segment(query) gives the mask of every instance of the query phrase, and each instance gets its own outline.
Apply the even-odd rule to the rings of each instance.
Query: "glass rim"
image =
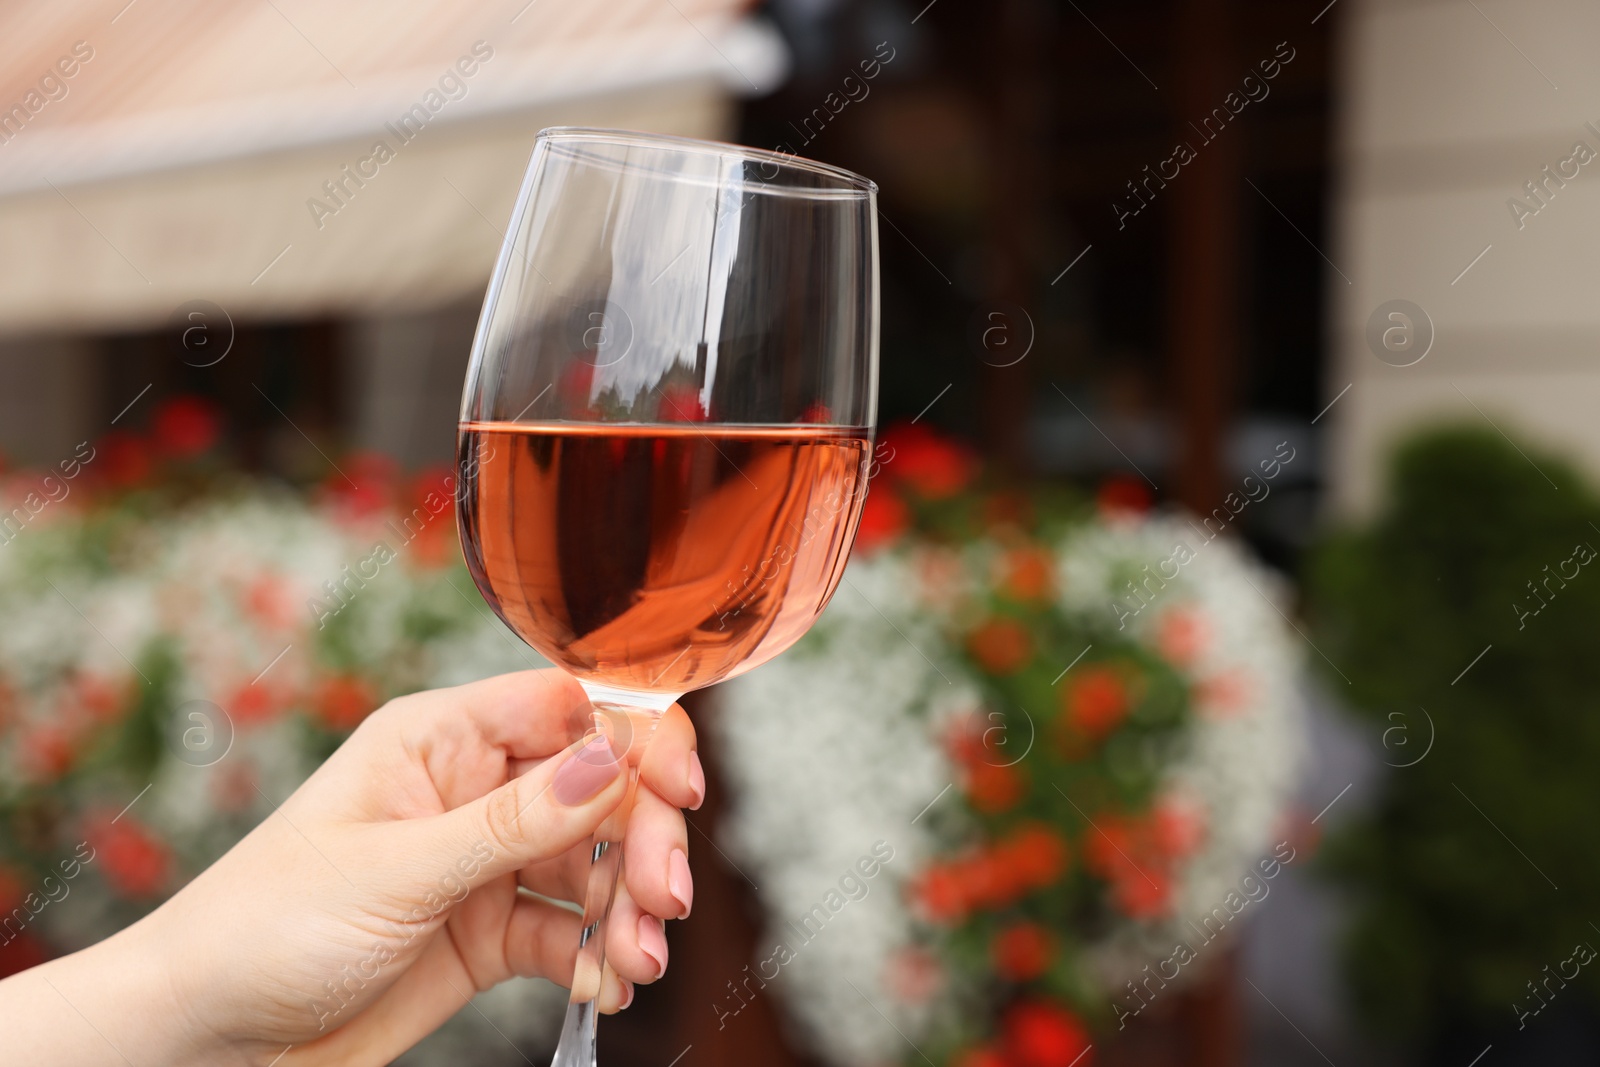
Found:
[[[878,184],[856,172],[794,154],[720,141],[613,128],[574,126],[554,126],[541,129],[536,137],[536,143],[569,142],[687,152],[753,161],[828,179],[839,184],[833,186],[809,187],[780,184],[777,179],[752,181],[730,180],[726,184],[747,186],[789,196],[823,199],[869,199],[878,192]],[[609,159],[610,164],[622,168],[629,165]]]

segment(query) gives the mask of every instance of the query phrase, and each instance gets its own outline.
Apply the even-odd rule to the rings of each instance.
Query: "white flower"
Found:
[[[0,612],[14,624],[0,628],[0,678],[15,695],[22,728],[0,733],[0,790],[17,788],[18,735],[83,711],[71,706],[73,678],[87,677],[164,696],[154,715],[170,730],[148,780],[121,781],[115,773],[96,774],[70,801],[86,808],[122,807],[177,850],[187,871],[216,857],[292,793],[316,767],[304,723],[280,714],[256,723],[235,722],[231,749],[211,766],[193,766],[176,757],[182,723],[167,722],[185,701],[206,700],[228,712],[247,690],[271,689],[273,705],[302,698],[328,664],[318,663],[319,613],[331,606],[343,640],[340,665],[399,688],[457,684],[543,663],[495,618],[468,581],[447,572],[414,568],[402,537],[379,522],[356,528],[287,491],[250,489],[151,518],[120,516],[116,557],[103,566],[87,551],[88,516],[54,504],[9,540],[0,534]],[[478,997],[432,1041],[406,1058],[408,1064],[464,1062],[509,1038],[532,1054],[535,1042],[551,1043],[566,993],[547,982],[515,982]],[[102,939],[127,921],[129,904],[114,898],[91,863],[64,900],[40,913],[39,926],[56,946],[71,949]],[[149,675],[158,646],[171,652],[175,672],[158,691]],[[421,640],[407,632],[408,620],[419,610],[443,623]],[[360,568],[381,538],[397,555],[376,570]],[[17,487],[0,479],[0,517],[14,504]],[[329,582],[342,589],[340,601],[327,592]]]
[[[867,897],[844,907],[770,984],[816,1049],[829,1063],[851,1067],[899,1060],[949,1002],[912,1006],[897,1001],[884,979],[895,955],[915,943],[915,927],[904,897],[907,882],[933,856],[960,841],[965,825],[951,816],[959,801],[943,792],[956,779],[938,741],[946,716],[976,706],[979,692],[949,650],[934,612],[920,594],[916,564],[905,552],[854,558],[836,596],[810,635],[790,652],[725,686],[714,726],[727,749],[726,773],[736,802],[720,835],[758,889],[768,920],[763,945],[788,938],[789,924],[816,904],[856,858],[881,838],[897,853]],[[1201,620],[1206,638],[1182,671],[1195,684],[1242,678],[1231,706],[1197,714],[1182,751],[1167,770],[1164,789],[1183,796],[1207,816],[1204,843],[1182,868],[1174,921],[1153,926],[1124,922],[1090,950],[1109,995],[1124,977],[1169,954],[1177,921],[1210,910],[1271,845],[1271,832],[1289,787],[1300,748],[1299,648],[1270,599],[1282,597],[1282,582],[1226,540],[1204,543],[1191,526],[1173,517],[1076,527],[1057,548],[1061,607],[1098,629],[1114,628],[1122,615],[1134,640],[1158,647],[1163,620],[1180,607]],[[1186,542],[1193,558],[1148,586],[1147,598],[1112,607],[1128,580],[1170,558],[1177,543]],[[969,566],[983,572],[995,550],[981,543],[965,550]],[[1081,651],[1049,650],[1064,666]]]
[[[899,555],[853,561],[822,620],[797,648],[725,686],[715,726],[731,753],[724,769],[737,800],[722,835],[759,889],[769,920],[759,955],[765,958],[777,942],[797,945],[788,923],[800,920],[880,841],[894,851],[861,900],[848,902],[771,982],[813,1042],[835,1063],[871,1063],[897,1059],[905,1044],[893,1027],[922,1029],[928,1010],[901,1004],[886,984],[891,958],[915,942],[904,896],[906,882],[937,850],[934,812],[956,777],[935,740],[934,723],[976,702],[976,692],[951,660],[933,619],[918,607],[916,574],[910,561]]]

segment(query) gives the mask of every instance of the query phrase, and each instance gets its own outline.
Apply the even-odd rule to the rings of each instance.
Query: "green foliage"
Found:
[[[1600,801],[1600,656],[1595,655],[1595,620],[1600,618],[1600,562],[1579,563],[1600,545],[1600,501],[1572,465],[1530,448],[1519,449],[1488,428],[1441,428],[1410,440],[1394,457],[1386,504],[1372,523],[1332,539],[1313,562],[1311,580],[1321,648],[1350,682],[1329,673],[1330,686],[1383,737],[1382,759],[1393,765],[1412,763],[1426,750],[1430,716],[1437,736],[1426,758],[1388,773],[1377,809],[1329,843],[1328,866],[1360,901],[1346,959],[1355,998],[1371,1023],[1394,1033],[1421,1035],[1466,1010],[1511,1023],[1515,1010],[1539,1007],[1526,988],[1586,940],[1599,944],[1600,855],[1589,844]],[[1585,971],[1561,997],[1596,999],[1598,968]]]

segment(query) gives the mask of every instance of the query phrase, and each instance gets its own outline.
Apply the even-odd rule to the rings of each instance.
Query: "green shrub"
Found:
[[[1381,1030],[1421,1036],[1463,1017],[1497,1028],[1540,1006],[1527,983],[1544,983],[1582,941],[1600,946],[1600,854],[1594,832],[1600,809],[1600,562],[1577,563],[1600,545],[1600,504],[1586,480],[1569,463],[1477,428],[1443,428],[1417,436],[1395,454],[1384,508],[1368,526],[1333,537],[1314,558],[1309,578],[1320,646],[1351,682],[1330,673],[1331,687],[1365,720],[1385,762],[1404,765],[1422,756],[1432,719],[1437,736],[1427,758],[1387,773],[1376,809],[1330,840],[1325,864],[1359,902],[1345,961],[1357,1005]],[[1559,979],[1539,991],[1570,1009],[1600,994],[1600,966],[1590,966],[1564,987]],[[1549,590],[1542,610],[1528,583]]]

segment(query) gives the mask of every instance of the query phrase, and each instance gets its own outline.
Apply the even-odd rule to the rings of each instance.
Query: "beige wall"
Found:
[[[1585,128],[1590,121],[1600,130],[1600,6],[1589,0],[1478,0],[1474,4],[1412,0],[1343,0],[1334,235],[1326,252],[1350,282],[1329,271],[1331,356],[1325,400],[1352,386],[1327,414],[1335,506],[1367,507],[1375,498],[1385,445],[1409,428],[1443,415],[1494,421],[1508,433],[1575,452],[1600,475],[1600,135]],[[1411,300],[1426,310],[1436,329],[1432,348],[1421,362],[1409,367],[1388,366],[1374,355],[1363,336],[1368,318],[1379,305],[1396,298]],[[1580,139],[1598,155],[1519,228],[1506,203],[1513,195],[1529,202],[1522,185],[1569,156]]]

